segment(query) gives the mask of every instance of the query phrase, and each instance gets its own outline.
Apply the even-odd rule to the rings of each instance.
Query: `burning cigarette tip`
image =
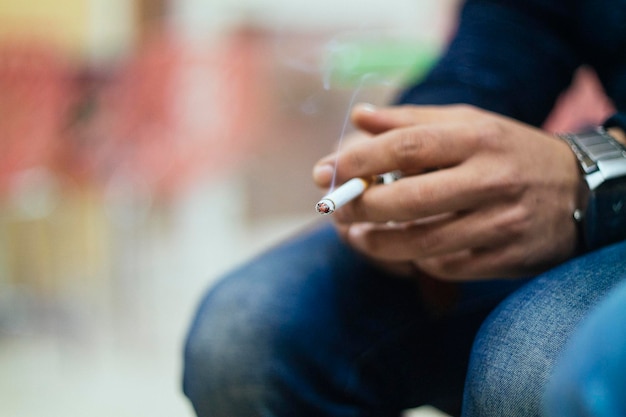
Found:
[[[334,205],[331,201],[330,201],[326,199],[319,201],[316,205],[316,211],[321,214],[324,215],[332,214],[335,210]]]
[[[317,212],[324,215],[332,214],[336,210],[357,197],[362,194],[369,184],[370,183],[360,178],[353,178],[325,196],[316,205]]]

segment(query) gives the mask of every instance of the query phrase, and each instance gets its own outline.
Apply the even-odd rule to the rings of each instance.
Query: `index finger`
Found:
[[[477,133],[473,131],[470,125],[463,123],[447,123],[412,126],[393,130],[378,136],[371,140],[352,144],[332,157],[326,158],[320,161],[316,166],[334,165],[337,182],[341,183],[355,177],[369,177],[392,171],[400,171],[406,175],[416,174],[426,171],[454,166],[460,164],[471,156],[475,148],[474,144],[478,137]]]
[[[339,221],[344,223],[363,222],[386,222],[390,221],[399,222],[418,220],[455,212],[472,211],[490,197],[487,191],[481,190],[480,173],[469,173],[462,167],[449,168],[415,176],[405,177],[391,184],[371,187],[358,199],[343,207],[338,211],[336,216]]]
[[[379,134],[395,128],[407,127],[414,125],[437,123],[444,123],[454,121],[466,121],[475,119],[478,112],[484,113],[484,111],[464,104],[442,105],[409,105],[409,104],[384,107],[377,107],[369,104],[361,103],[354,107],[351,114],[351,119],[354,125],[359,128],[375,134]]]

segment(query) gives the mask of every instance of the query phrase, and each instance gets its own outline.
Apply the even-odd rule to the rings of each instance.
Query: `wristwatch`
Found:
[[[626,239],[626,147],[609,135],[604,127],[599,127],[594,129],[580,133],[572,134],[559,134],[560,138],[567,142],[578,159],[582,173],[589,190],[589,199],[585,210],[575,210],[574,219],[580,224],[584,249],[591,250]]]

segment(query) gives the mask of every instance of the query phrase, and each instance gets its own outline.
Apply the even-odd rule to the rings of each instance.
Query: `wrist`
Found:
[[[616,140],[624,145],[626,145],[626,132],[620,127],[612,127],[607,129],[608,134],[611,136]]]
[[[626,145],[626,113],[621,112],[617,112],[607,119],[603,124],[603,126],[611,136],[612,136],[619,142]]]

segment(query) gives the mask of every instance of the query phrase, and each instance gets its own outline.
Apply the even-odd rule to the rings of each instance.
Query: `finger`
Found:
[[[392,129],[410,126],[418,124],[443,123],[449,122],[455,120],[469,120],[476,117],[476,113],[481,111],[465,105],[431,106],[424,106],[406,105],[387,107],[379,107],[369,104],[359,104],[352,109],[351,117],[352,123],[358,128],[374,134],[379,134]]]
[[[370,186],[360,197],[336,211],[335,215],[339,221],[347,223],[356,222],[387,222],[391,221],[402,222],[425,218],[446,213],[452,213],[464,211],[472,211],[483,205],[492,198],[490,189],[483,186],[483,177],[480,170],[467,172],[462,166],[403,178],[391,184]]]
[[[313,168],[312,176],[314,182],[318,187],[326,189],[331,185],[334,176],[335,170],[332,164],[322,163],[320,164],[316,164]]]
[[[321,160],[315,167],[326,165],[335,166],[337,183],[342,183],[354,177],[367,177],[397,170],[407,175],[435,169],[457,165],[467,159],[474,153],[481,133],[465,124],[451,123],[436,125],[414,126],[393,130],[378,136],[372,140],[355,143],[347,147],[336,155]]]
[[[384,260],[380,260],[369,257],[375,267],[376,266],[381,268],[387,272],[399,276],[410,276],[415,275],[416,269],[412,260],[401,262],[389,262]],[[339,224],[335,223],[336,230],[342,239],[347,242],[349,241],[349,231],[352,227],[373,228],[381,227],[380,225],[364,223],[358,224]]]
[[[495,213],[474,212],[461,215],[448,215],[432,221],[417,223],[413,222],[395,226],[364,229],[360,228],[350,228],[348,236],[349,241],[360,250],[377,259],[388,261],[405,261],[446,255],[477,248],[502,246],[517,239],[520,235],[519,218],[513,211],[499,210]]]
[[[335,152],[321,159],[314,165],[312,175],[314,183],[321,188],[329,188],[334,177],[335,169],[335,163],[338,153]],[[372,135],[364,132],[354,132],[347,135],[340,141],[344,147],[357,142],[371,139]]]
[[[485,279],[519,278],[536,273],[526,268],[519,267],[523,262],[524,254],[518,246],[506,246],[466,250],[438,257],[426,258],[415,261],[416,267],[438,278],[453,281]]]

